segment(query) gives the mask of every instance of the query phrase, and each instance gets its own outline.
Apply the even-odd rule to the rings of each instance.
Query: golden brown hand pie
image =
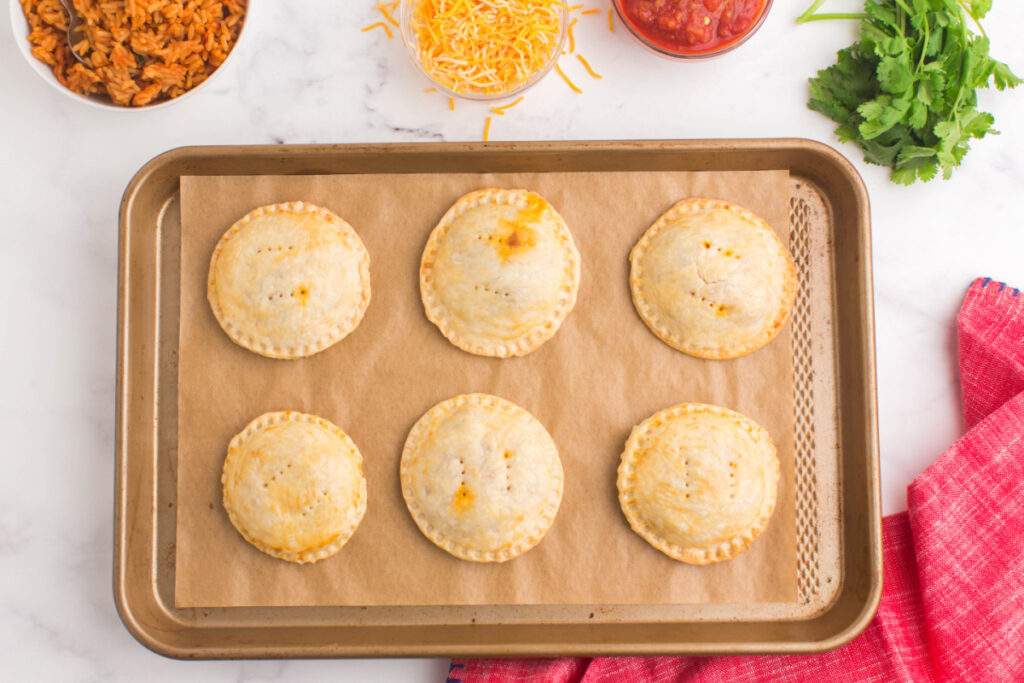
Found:
[[[630,282],[634,304],[644,322],[662,341],[689,355],[709,359],[729,359],[749,354],[770,342],[784,325],[795,298],[797,274],[790,254],[771,227],[753,213],[727,202],[700,198],[682,200],[661,216],[643,235],[631,252]]]
[[[405,444],[400,469],[402,492],[412,517],[427,538],[456,557],[481,562],[502,562],[524,553],[539,542],[551,526],[559,508],[563,490],[563,470],[555,444],[541,423],[524,409],[499,397],[483,394],[459,395],[433,406],[412,428]]]
[[[426,315],[454,345],[472,354],[500,357],[520,356],[530,353],[553,336],[575,304],[580,276],[580,257],[566,222],[542,196],[525,190],[484,189],[466,194],[453,205],[431,233],[423,253],[420,271],[420,288]]]
[[[360,452],[346,433],[331,422],[316,416],[288,411],[265,414],[254,420],[230,442],[222,473],[223,503],[233,525],[247,541],[269,555],[295,563],[315,562],[337,553],[351,537],[366,511],[367,491]]]
[[[775,507],[780,469],[775,446],[766,430],[745,416],[721,407],[696,403],[684,403],[658,412],[635,427],[629,437],[619,466],[617,485],[621,507],[632,529],[653,546],[672,558],[691,564],[702,565],[729,559],[746,549],[765,528]]]
[[[267,357],[291,359],[312,355],[327,348],[347,336],[361,321],[370,300],[369,256],[360,238],[349,224],[327,209],[300,201],[257,208],[230,227],[219,240],[212,255],[208,279],[208,298],[215,317],[229,337],[239,345]]]

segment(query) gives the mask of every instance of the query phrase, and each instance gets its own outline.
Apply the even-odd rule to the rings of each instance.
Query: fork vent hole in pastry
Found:
[[[617,484],[620,505],[631,528],[654,547],[674,559],[691,564],[703,565],[729,559],[747,549],[766,527],[775,508],[780,471],[776,449],[766,430],[747,417],[722,407],[696,403],[685,403],[660,411],[635,427],[630,435],[620,461]]]
[[[580,256],[566,222],[542,196],[525,190],[484,189],[464,195],[451,207],[431,233],[423,252],[420,268],[420,291],[426,315],[452,344],[468,352],[491,357],[521,356],[532,352],[556,334],[559,327],[575,305],[580,276]]]
[[[747,210],[722,200],[685,199],[668,210],[644,233],[631,252],[630,284],[634,305],[645,324],[665,343],[687,354],[706,359],[729,359],[749,354],[769,343],[781,330],[795,301],[797,272],[787,248],[765,221]]]
[[[410,431],[401,457],[400,474],[403,496],[414,522],[429,540],[457,558],[482,562],[501,562],[517,557],[537,544],[553,524],[563,493],[563,470],[555,443],[539,421],[526,410],[507,400],[484,394],[460,395],[437,404],[421,417]]]
[[[304,357],[320,352],[346,337],[361,321],[370,300],[369,256],[360,238],[349,224],[329,210],[302,201],[259,207],[232,225],[218,241],[211,258],[208,280],[208,299],[218,323],[235,343],[264,356],[287,359]]]
[[[316,562],[337,553],[355,532],[366,510],[367,490],[361,453],[346,433],[334,424],[320,417],[289,411],[263,414],[231,440],[222,473],[223,503],[232,524],[245,540],[260,550],[274,557],[296,563]]]

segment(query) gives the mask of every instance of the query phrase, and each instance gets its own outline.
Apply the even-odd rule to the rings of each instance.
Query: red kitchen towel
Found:
[[[980,278],[971,285],[958,316],[961,388],[967,433],[908,486],[908,511],[886,517],[883,523],[884,589],[876,617],[862,634],[844,647],[819,655],[718,657],[653,657],[454,660],[448,681],[476,682],[533,681],[555,682],[670,681],[929,681],[933,680],[1000,681],[1024,680],[1024,391],[1024,295],[1002,283]]]

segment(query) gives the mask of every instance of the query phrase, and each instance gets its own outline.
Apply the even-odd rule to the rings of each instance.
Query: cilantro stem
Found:
[[[979,30],[982,36],[987,38],[987,33],[977,17],[963,0],[957,0],[957,3],[966,14],[971,17],[972,20]]]
[[[863,13],[822,13],[820,14],[814,14],[806,16],[802,16],[797,19],[798,24],[808,23],[817,21],[838,20],[859,20],[867,18],[867,15]]]
[[[964,48],[961,61],[961,66],[960,81],[957,96],[954,102],[951,110],[954,118],[957,122],[959,127],[959,107],[967,85],[967,80],[970,70],[970,51]],[[965,46],[968,44],[968,31],[965,23],[961,22],[960,27],[961,40]]]
[[[924,65],[926,54],[928,50],[928,45],[930,41],[930,26],[926,13],[923,17],[924,39],[921,43],[921,52],[916,72],[920,72]]]
[[[865,13],[825,13],[817,14],[817,10],[824,4],[826,0],[814,0],[810,7],[797,18],[796,23],[801,24],[817,21],[836,20],[856,20],[868,18]]]
[[[824,4],[825,0],[814,0],[811,5],[797,18],[797,23],[804,23],[811,16]]]
[[[908,6],[906,4],[903,0],[895,0],[895,2],[906,14],[908,16],[914,15],[914,11]]]

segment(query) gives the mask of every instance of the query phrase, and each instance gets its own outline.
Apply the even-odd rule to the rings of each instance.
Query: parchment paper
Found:
[[[787,239],[790,186],[787,171],[714,173],[676,172],[344,175],[324,176],[182,177],[181,291],[176,589],[176,606],[401,605],[476,604],[603,604],[792,602],[797,596],[793,461],[793,375],[789,325],[767,348],[735,361],[701,361],[672,350],[649,332],[632,307],[627,278],[629,250],[646,228],[675,201],[691,195],[731,200],[761,215]],[[426,238],[446,209],[464,192],[488,186],[528,188],[542,193],[566,218],[584,260],[578,303],[554,338],[525,358],[502,360],[472,356],[452,346],[424,316],[418,289],[418,264]],[[557,442],[565,471],[565,491],[559,515],[543,542],[525,555],[503,564],[480,564],[451,558],[421,535],[403,504],[397,466],[408,429],[435,402],[466,392],[490,392],[520,404],[539,418]],[[659,409],[684,401],[710,402],[736,409],[763,424],[776,441],[782,465],[781,494],[770,526],[745,554],[708,568],[688,566],[663,556],[628,528],[617,503],[614,475],[630,427]],[[266,359],[233,344],[217,325],[205,298],[208,263],[215,242],[233,222],[258,205],[301,199],[328,207],[352,223],[371,253],[372,300],[363,322],[348,338],[314,357],[295,361]],[[221,504],[220,474],[229,439],[260,413],[288,409],[319,414],[347,430],[365,457],[369,507],[360,528],[338,555],[303,567],[274,559],[249,546],[230,524]]]

